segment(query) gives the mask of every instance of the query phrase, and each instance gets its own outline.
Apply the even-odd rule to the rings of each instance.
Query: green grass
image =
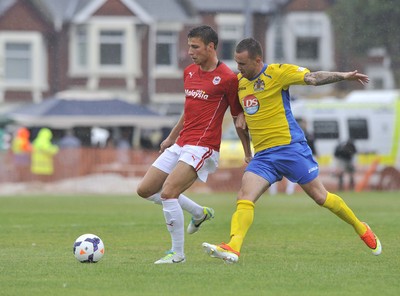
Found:
[[[203,253],[201,243],[205,241],[213,243],[228,241],[231,215],[235,208],[235,193],[192,195],[195,200],[216,210],[216,218],[210,223],[205,223],[200,232],[192,236],[186,235],[186,263],[174,265],[153,265],[154,261],[160,258],[170,246],[170,238],[165,226],[161,207],[135,197],[121,196],[12,196],[0,197],[0,295],[223,295],[400,295],[400,233],[400,194],[375,192],[362,194],[343,194],[343,197],[361,219],[367,221],[381,239],[383,246],[383,254],[375,257],[356,235],[352,228],[325,209],[320,208],[302,194],[291,196],[265,196],[257,203],[254,223],[247,236],[239,263],[234,265],[228,265]],[[83,233],[95,233],[103,239],[106,249],[105,257],[98,264],[80,264],[72,255],[72,245],[75,239]]]

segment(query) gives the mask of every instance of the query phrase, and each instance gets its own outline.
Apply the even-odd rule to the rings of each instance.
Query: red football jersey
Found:
[[[187,67],[184,71],[184,87],[185,91],[184,120],[184,124],[176,144],[182,146],[187,145],[204,146],[219,151],[221,139],[223,117],[229,105],[232,116],[236,116],[243,111],[238,99],[238,82],[237,75],[225,64],[220,62],[214,71],[208,72],[202,71],[198,65],[194,64]]]

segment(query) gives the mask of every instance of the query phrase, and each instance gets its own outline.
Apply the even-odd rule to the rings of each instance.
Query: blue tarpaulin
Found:
[[[81,99],[69,99],[51,98],[40,103],[23,106],[8,112],[7,116],[15,122],[25,126],[45,126],[59,128],[65,128],[77,126],[118,126],[125,125],[145,127],[155,127],[172,126],[177,121],[177,117],[166,116],[159,114],[145,106],[128,102],[120,99]]]

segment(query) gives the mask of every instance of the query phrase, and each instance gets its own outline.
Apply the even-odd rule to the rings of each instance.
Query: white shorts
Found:
[[[207,181],[208,174],[215,172],[218,166],[219,152],[207,147],[196,146],[190,145],[186,145],[182,147],[176,144],[168,148],[157,158],[153,164],[153,166],[168,174],[170,174],[175,167],[178,161],[182,161],[193,167],[197,173],[198,179],[203,182]]]

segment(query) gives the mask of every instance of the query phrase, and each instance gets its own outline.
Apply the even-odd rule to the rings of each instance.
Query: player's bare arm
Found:
[[[307,85],[312,85],[316,86],[329,84],[334,83],[345,80],[351,80],[349,81],[355,80],[363,85],[369,82],[369,79],[367,75],[360,73],[356,70],[351,72],[331,72],[323,71],[311,72],[304,75],[304,80]]]
[[[235,127],[237,128],[246,129],[247,127],[246,120],[245,122],[245,117],[243,112],[240,113],[235,117],[234,118]]]
[[[243,149],[244,151],[245,157],[244,162],[249,163],[252,158],[251,144],[249,132],[247,128],[243,112],[242,112],[235,118],[234,119],[235,126],[237,134],[242,144]]]
[[[165,151],[164,150],[173,145],[178,137],[180,132],[183,128],[184,120],[184,113],[183,113],[180,118],[176,125],[175,125],[166,139],[160,144],[160,148],[159,152],[161,153]]]

